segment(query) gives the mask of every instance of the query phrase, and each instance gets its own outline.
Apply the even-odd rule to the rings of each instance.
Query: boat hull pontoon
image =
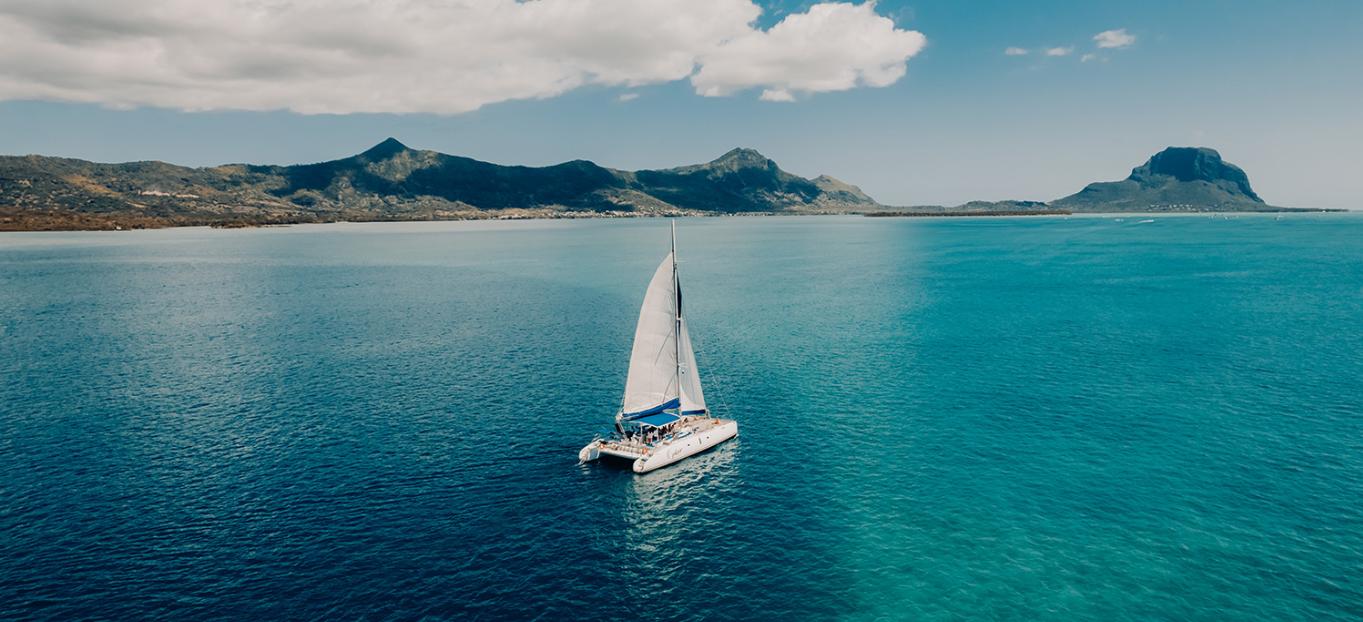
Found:
[[[737,422],[733,420],[703,417],[696,417],[678,422],[672,432],[653,442],[634,439],[598,439],[584,447],[579,454],[579,461],[588,462],[604,457],[613,457],[632,461],[632,470],[637,473],[645,473],[674,463],[691,456],[705,451],[737,436],[738,432]]]

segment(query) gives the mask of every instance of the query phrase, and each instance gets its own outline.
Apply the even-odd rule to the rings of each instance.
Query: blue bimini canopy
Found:
[[[678,420],[678,416],[664,412],[643,417],[633,420],[642,425],[653,427],[660,427]]]

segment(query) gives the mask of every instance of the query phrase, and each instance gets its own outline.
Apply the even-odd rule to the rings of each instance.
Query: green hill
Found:
[[[288,166],[230,165],[194,169],[158,162],[107,164],[43,156],[0,157],[0,229],[51,229],[253,224],[355,220],[417,220],[491,217],[828,211],[875,209],[879,205],[855,187],[825,176],[810,180],[783,171],[773,161],[750,149],[736,149],[709,163],[662,170],[620,171],[580,160],[544,167],[506,166],[430,151],[414,150],[391,138],[357,155],[320,163]]]

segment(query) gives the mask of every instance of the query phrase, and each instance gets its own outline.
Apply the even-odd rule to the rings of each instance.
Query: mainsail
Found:
[[[669,253],[660,264],[647,288],[636,329],[622,409],[622,416],[632,419],[676,408],[683,414],[703,414],[707,412],[692,345],[681,312],[680,288],[675,274],[675,251]],[[680,328],[681,342],[675,341]]]
[[[674,270],[674,253],[669,253],[660,264],[648,286],[636,328],[623,404],[623,416],[634,417],[662,411],[679,405],[677,382],[677,347],[675,336],[677,322],[676,285]]]

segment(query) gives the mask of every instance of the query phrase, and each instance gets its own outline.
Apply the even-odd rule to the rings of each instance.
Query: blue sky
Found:
[[[892,80],[869,69],[852,89],[824,89],[804,68],[862,45],[871,31],[789,38],[781,52],[759,51],[708,64],[704,80],[662,78],[674,69],[632,68],[634,85],[591,79],[542,98],[494,101],[466,111],[310,114],[276,108],[336,105],[289,88],[309,67],[279,66],[244,56],[237,70],[280,79],[223,78],[237,90],[208,93],[188,106],[153,89],[131,94],[120,85],[171,80],[151,65],[145,70],[111,67],[101,76],[100,48],[70,48],[69,42],[104,41],[112,19],[96,15],[38,14],[54,5],[0,0],[0,34],[44,19],[78,31],[32,28],[67,48],[34,37],[29,48],[0,37],[0,109],[0,153],[57,155],[105,161],[156,159],[194,166],[232,162],[295,163],[343,157],[393,135],[409,145],[503,163],[540,165],[578,158],[626,169],[665,167],[709,160],[737,145],[757,148],[791,172],[809,176],[826,173],[857,185],[882,202],[896,204],[958,203],[973,199],[1053,199],[1076,191],[1089,181],[1119,179],[1165,145],[1208,145],[1247,171],[1255,188],[1269,203],[1293,206],[1363,208],[1357,176],[1363,160],[1363,2],[1045,2],[881,1],[868,9],[893,21],[894,50],[914,49],[904,32],[922,33],[927,44],[907,59],[905,75]],[[462,67],[419,89],[380,84],[379,106],[436,107],[465,95],[504,58],[465,52],[449,61]],[[812,2],[766,2],[753,25],[759,32],[812,9]],[[600,34],[603,43],[586,57],[628,58],[639,50]],[[1099,48],[1092,37],[1118,28],[1135,39],[1123,48]],[[384,38],[409,35],[396,30],[365,34],[375,56],[384,55]],[[766,59],[779,68],[749,77],[750,58]],[[725,92],[720,97],[697,94],[707,84]],[[796,101],[760,101],[770,91]],[[34,66],[57,77],[30,79]],[[1043,54],[1049,48],[1073,49],[1061,57]],[[1005,55],[1008,47],[1025,48],[1027,55]],[[59,64],[66,54],[78,70]]]

